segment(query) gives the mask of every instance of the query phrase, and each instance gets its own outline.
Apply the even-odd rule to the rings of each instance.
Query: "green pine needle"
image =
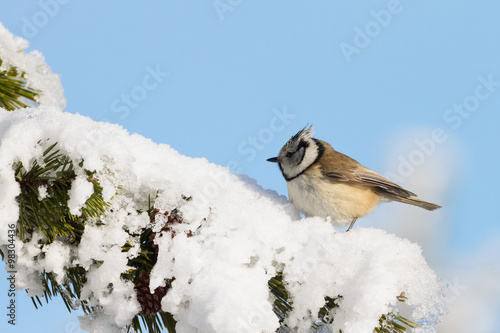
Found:
[[[268,281],[269,288],[275,299],[273,310],[280,320],[281,325],[278,331],[287,331],[288,327],[286,326],[285,321],[288,313],[292,310],[293,306],[292,302],[289,300],[287,291],[283,281],[283,277],[282,272],[275,276]],[[408,328],[414,328],[419,326],[418,324],[404,317],[398,313],[393,312],[389,314],[381,316],[379,320],[379,327],[373,329],[378,333],[406,333]],[[335,317],[331,317],[332,310],[337,307],[343,296],[338,296],[334,298],[328,297],[325,298],[325,304],[318,312],[318,320],[311,326],[316,329],[329,324],[333,323]],[[398,300],[403,302],[408,299],[404,296],[397,296]]]
[[[108,205],[102,198],[102,189],[93,172],[86,170],[87,180],[93,184],[94,192],[83,207],[80,216],[70,214],[67,203],[72,182],[76,177],[73,162],[57,148],[57,142],[50,144],[45,140],[38,143],[46,147],[43,152],[41,162],[33,161],[29,167],[24,166],[20,161],[13,166],[16,178],[21,188],[21,193],[18,198],[20,213],[17,231],[21,241],[29,241],[34,231],[39,231],[46,236],[41,242],[48,245],[57,239],[76,245],[80,242],[87,221],[103,215]],[[56,296],[60,296],[69,312],[76,308],[75,301],[87,315],[98,309],[88,305],[88,300],[81,300],[81,291],[86,282],[87,271],[79,266],[74,267],[65,267],[66,273],[64,282],[59,284],[52,273],[42,272],[41,277],[44,290],[44,297],[46,302]],[[138,256],[129,260],[130,269],[122,274],[120,278],[136,283],[143,272],[150,272],[157,261],[157,249],[154,244],[154,236],[152,232],[152,226],[148,226],[138,234],[130,234],[141,244]],[[287,332],[286,319],[293,308],[293,302],[289,298],[283,275],[279,273],[268,281],[269,290],[274,296],[273,310],[279,319],[281,326],[279,330]],[[170,333],[174,333],[176,322],[171,313],[161,312],[142,316],[136,315],[127,331],[158,333],[165,329]],[[373,330],[378,333],[402,333],[419,326],[415,323],[396,312],[380,316],[379,326]],[[313,329],[331,324],[335,318],[331,316],[343,296],[326,297],[324,306],[318,310],[317,319],[313,325]],[[158,212],[154,208],[154,201],[149,197],[147,211],[152,221]],[[34,296],[32,300],[35,308],[42,306],[41,298]],[[41,200],[39,190],[41,186],[46,187],[47,196]],[[122,246],[122,251],[127,252],[132,248],[132,244],[128,242]],[[397,299],[403,303],[407,299],[402,293]],[[179,214],[175,210],[170,214]],[[84,166],[80,161],[79,166]]]
[[[27,86],[27,82],[24,72],[20,72],[14,67],[10,67],[9,69],[0,71],[0,107],[10,111],[29,106],[23,101],[29,101],[36,103],[37,98],[41,92]],[[0,67],[3,62],[0,58]]]
[[[161,333],[163,329],[166,329],[168,333],[176,333],[175,326],[176,321],[170,313],[162,312],[153,315],[141,316],[137,316],[132,320],[132,324],[128,327],[127,331],[128,333],[132,329],[136,332]]]
[[[20,161],[14,166],[16,178],[20,185],[21,191],[19,198],[20,214],[18,230],[18,236],[23,241],[29,238],[34,230],[38,230],[46,236],[48,244],[58,237],[67,236],[76,239],[83,229],[85,221],[102,215],[108,205],[102,198],[102,188],[97,180],[93,178],[93,172],[87,171],[87,180],[93,184],[94,192],[87,201],[79,217],[73,216],[66,204],[69,199],[69,192],[72,182],[76,177],[73,162],[56,148],[57,142],[48,146],[43,153],[42,166],[36,160],[26,169]],[[41,199],[39,190],[40,186],[45,186],[48,194],[45,198]],[[38,143],[45,144],[46,140]]]

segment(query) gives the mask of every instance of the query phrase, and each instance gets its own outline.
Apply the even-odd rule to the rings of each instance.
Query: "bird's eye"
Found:
[[[292,156],[293,156],[294,153],[293,152],[289,152],[286,154],[286,158],[287,156],[288,158]]]

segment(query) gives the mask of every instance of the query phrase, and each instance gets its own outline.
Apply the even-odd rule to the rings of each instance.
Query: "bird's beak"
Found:
[[[270,162],[278,163],[278,158],[277,157],[273,157],[266,160]]]

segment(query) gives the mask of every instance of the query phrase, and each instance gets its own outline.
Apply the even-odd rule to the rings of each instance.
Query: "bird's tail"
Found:
[[[436,209],[441,208],[441,206],[431,203],[412,197],[407,197],[396,194],[389,192],[383,191],[385,192],[381,195],[390,200],[404,203],[409,204],[423,208],[427,210],[432,211]]]

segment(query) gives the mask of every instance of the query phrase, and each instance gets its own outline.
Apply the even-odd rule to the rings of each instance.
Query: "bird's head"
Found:
[[[311,124],[309,128],[305,127],[293,136],[290,139],[281,149],[277,157],[267,159],[267,161],[278,163],[284,177],[288,181],[295,178],[301,174],[319,158],[321,151],[320,143],[312,137],[314,133],[314,128]]]

